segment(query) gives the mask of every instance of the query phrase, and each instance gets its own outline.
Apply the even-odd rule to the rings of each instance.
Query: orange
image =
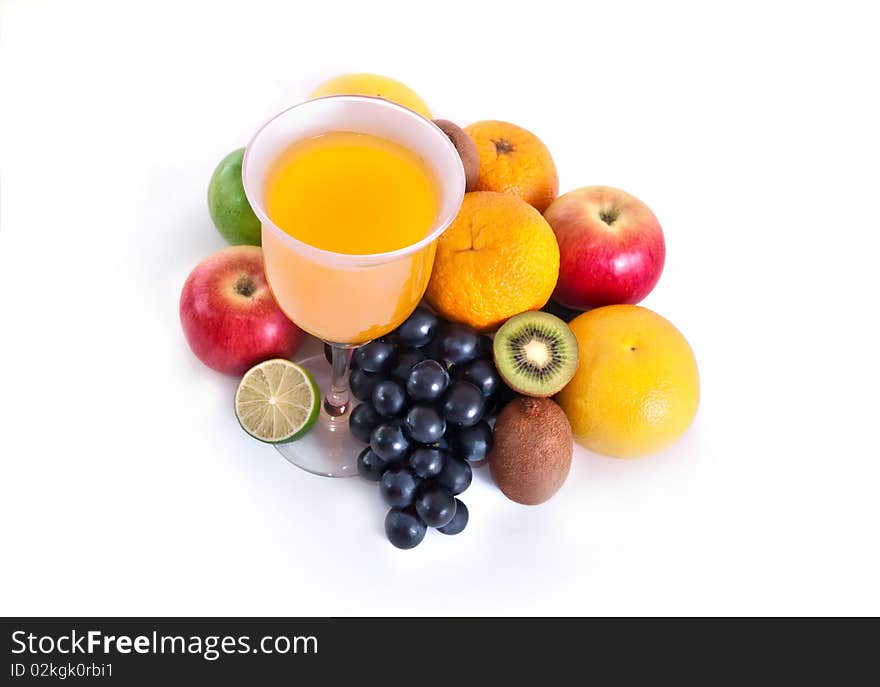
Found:
[[[569,325],[579,342],[579,365],[574,377],[556,398],[568,417],[577,441],[596,453],[621,458],[643,456],[660,450],[672,444],[682,436],[693,420],[699,403],[699,376],[693,352],[683,335],[666,319],[646,308],[632,305],[612,305],[589,311],[575,318]]]
[[[470,125],[464,129],[476,143],[480,165],[480,172],[475,190],[504,192],[518,196],[542,213],[558,195],[558,177],[555,165],[548,149],[539,138],[527,130],[510,123],[499,121],[482,121]]]
[[[404,84],[391,78],[379,75],[366,73],[353,73],[338,76],[323,83],[311,94],[310,98],[333,95],[363,95],[380,97],[400,104],[419,113],[424,117],[430,119],[432,114],[425,103],[417,94]]]
[[[559,249],[552,229],[536,209],[515,196],[491,192],[466,193],[457,217],[438,241],[433,271],[426,292],[427,301],[441,315],[452,320],[465,323],[480,331],[493,331],[509,318],[522,312],[542,308],[554,290],[559,270]]]

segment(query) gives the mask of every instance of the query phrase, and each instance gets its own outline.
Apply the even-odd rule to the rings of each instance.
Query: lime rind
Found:
[[[243,186],[242,175],[242,165],[245,148],[239,148],[223,158],[214,171],[209,182],[207,196],[209,213],[214,224],[221,236],[231,245],[261,245],[261,223],[248,202]]]
[[[289,443],[303,437],[316,422],[320,408],[320,392],[312,376],[301,366],[284,359],[272,359],[259,364],[250,369],[241,380],[235,396],[235,412],[240,425],[252,437],[262,442],[272,444]]]

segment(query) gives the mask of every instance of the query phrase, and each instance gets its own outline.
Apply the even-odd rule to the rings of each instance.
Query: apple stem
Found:
[[[336,418],[345,414],[348,410],[350,402],[348,379],[348,368],[352,349],[346,346],[329,343],[331,350],[331,383],[323,402],[324,411],[332,417]]]
[[[246,298],[248,298],[252,296],[256,290],[256,285],[253,280],[249,275],[241,275],[235,283],[234,290],[240,295]]]
[[[618,211],[612,210],[604,210],[600,212],[600,219],[605,223],[610,226],[615,222],[619,215]]]

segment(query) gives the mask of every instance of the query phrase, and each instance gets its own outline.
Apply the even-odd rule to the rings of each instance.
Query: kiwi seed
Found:
[[[530,311],[515,316],[506,322],[495,335],[493,350],[497,370],[506,383],[518,393],[534,397],[549,397],[560,391],[572,378],[577,368],[579,356],[577,339],[564,321],[546,312]]]
[[[479,175],[479,157],[476,145],[472,138],[461,128],[449,120],[437,119],[432,121],[450,138],[461,158],[465,172],[466,184],[466,191],[470,192],[475,189]]]

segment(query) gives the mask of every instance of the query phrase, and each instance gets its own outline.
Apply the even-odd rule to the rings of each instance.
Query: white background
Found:
[[[880,156],[877,22],[868,3],[761,3],[485,2],[119,2],[2,1],[0,48],[0,305],[0,613],[12,614],[878,614],[880,490],[877,251],[880,233]],[[382,538],[383,509],[373,484],[311,477],[241,432],[230,409],[235,382],[202,367],[185,345],[178,321],[178,292],[193,265],[224,245],[206,213],[206,185],[215,164],[274,112],[303,99],[323,79],[347,71],[373,71],[397,77],[422,94],[437,115],[465,124],[490,117],[513,121],[540,135],[555,155],[563,191],[597,182],[622,187],[648,202],[665,228],[668,256],[663,279],[644,303],[676,323],[696,351],[702,377],[702,405],[692,429],[672,450],[640,461],[614,461],[577,450],[569,481],[551,502],[531,509],[508,502],[482,470],[465,496],[472,522],[458,538],[430,534],[415,551],[397,551]]]

